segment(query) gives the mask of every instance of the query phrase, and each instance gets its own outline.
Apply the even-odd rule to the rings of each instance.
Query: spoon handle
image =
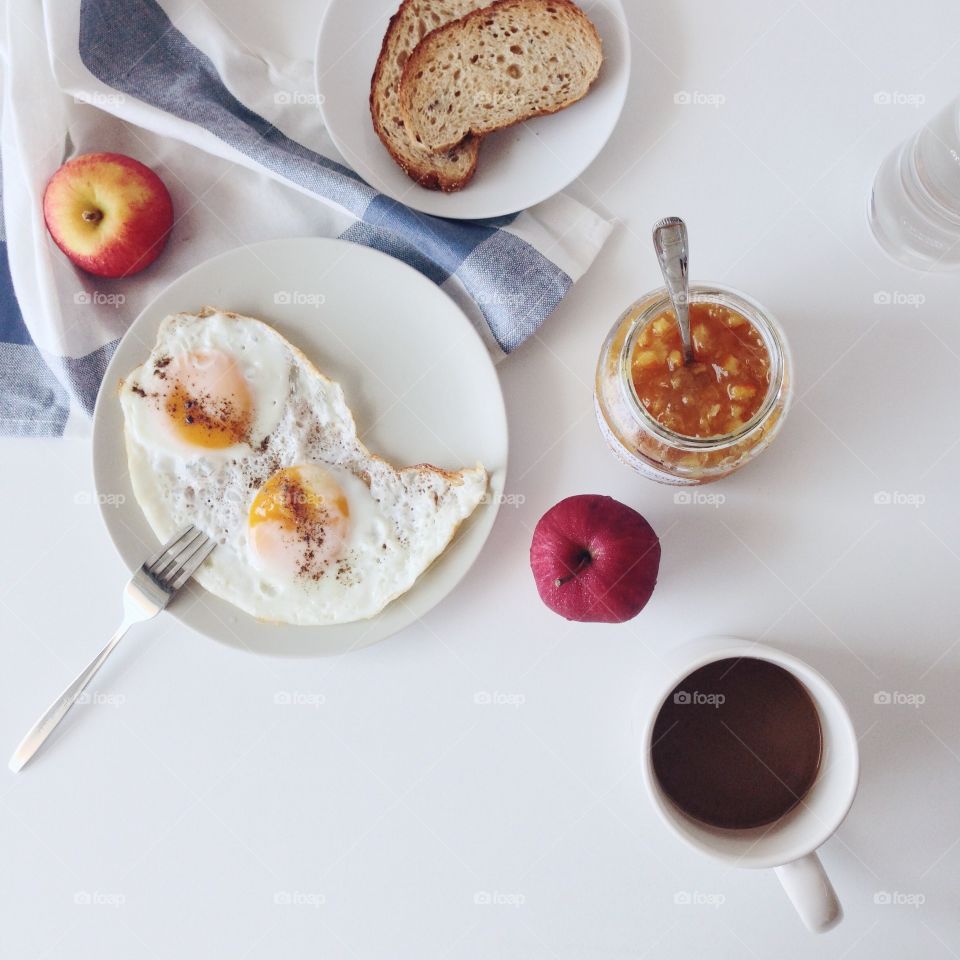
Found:
[[[684,364],[693,362],[693,348],[690,329],[689,314],[689,290],[688,271],[689,251],[686,225],[679,217],[668,217],[657,222],[653,228],[653,241],[666,287],[674,308],[683,346]]]

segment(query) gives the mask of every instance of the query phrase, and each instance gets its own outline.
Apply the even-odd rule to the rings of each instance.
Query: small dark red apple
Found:
[[[530,561],[539,594],[546,605],[561,616],[574,621],[619,623],[634,618],[647,603],[656,584],[661,553],[658,537],[644,517],[628,506],[608,496],[594,495],[576,495],[562,500],[544,514],[536,526],[531,544]]]

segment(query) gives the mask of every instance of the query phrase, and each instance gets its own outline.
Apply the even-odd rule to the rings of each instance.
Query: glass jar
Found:
[[[895,149],[884,161],[877,174],[869,203],[869,220],[875,237],[886,252],[899,262],[919,270],[940,271],[960,269],[960,97],[942,110],[915,135]]]
[[[709,482],[731,474],[764,450],[779,432],[791,400],[793,374],[788,344],[778,324],[762,306],[740,292],[712,285],[695,285],[690,288],[690,302],[717,304],[742,315],[762,339],[769,357],[769,379],[766,395],[753,416],[733,432],[704,438],[678,434],[660,424],[645,408],[638,397],[630,369],[636,341],[644,328],[666,310],[673,311],[665,288],[649,293],[630,306],[614,325],[605,342],[598,363],[595,388],[595,406],[600,428],[613,452],[636,471],[664,484],[693,485]]]

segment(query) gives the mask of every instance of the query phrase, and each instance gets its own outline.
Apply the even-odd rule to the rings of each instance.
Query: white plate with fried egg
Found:
[[[506,477],[507,422],[497,376],[486,348],[466,316],[439,288],[407,265],[375,250],[343,241],[311,238],[266,242],[230,251],[191,270],[168,287],[132,324],[109,365],[94,416],[94,469],[101,510],[113,541],[131,571],[175,530],[191,522],[219,541],[216,549],[169,612],[204,635],[258,652],[282,655],[338,654],[385,638],[419,619],[454,588],[479,554],[494,521]]]

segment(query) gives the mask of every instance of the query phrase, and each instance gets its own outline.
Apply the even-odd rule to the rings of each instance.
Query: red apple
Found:
[[[152,170],[133,158],[115,153],[94,153],[75,157],[59,168],[47,185],[42,202],[46,226],[56,244],[76,266],[85,271],[103,277],[124,277],[137,273],[152,263],[163,249],[173,223],[173,207],[169,192],[162,181]]]
[[[534,531],[530,554],[530,562],[540,597],[548,607],[569,620],[618,623],[634,618],[647,603],[656,584],[661,552],[657,535],[644,517],[628,506],[608,496],[578,495],[562,500],[544,514]]]

